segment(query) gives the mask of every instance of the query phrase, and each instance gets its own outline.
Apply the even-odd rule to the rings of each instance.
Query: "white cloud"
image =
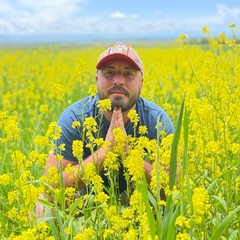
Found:
[[[81,10],[81,6],[85,3],[85,0],[59,0],[55,1],[43,0],[39,1],[25,0],[16,0],[14,1],[2,0],[0,11],[0,34],[17,33],[17,34],[46,33],[55,33],[61,31],[61,27],[65,28],[70,23],[74,21],[78,14]]]
[[[139,15],[134,13],[130,15],[130,18],[134,19],[138,19],[139,17]]]
[[[126,15],[118,11],[117,12],[111,13],[109,17],[115,19],[125,19],[128,17]]]
[[[162,13],[156,10],[149,18],[145,19],[135,13],[129,14],[119,11],[111,13],[107,17],[95,16],[91,16],[91,11],[88,17],[82,17],[82,11],[88,0],[43,0],[39,1],[25,0],[1,0],[0,17],[0,34],[87,34],[149,34],[151,33],[164,34],[176,32],[192,31],[199,32],[203,26],[207,25],[211,28],[218,28],[227,27],[229,23],[238,23],[240,19],[240,8],[231,8],[222,4],[217,5],[215,14],[210,16],[206,16],[191,18],[177,18]]]
[[[240,8],[229,8],[225,5],[221,4],[218,4],[217,7],[217,12],[219,17],[225,18],[229,17],[236,20],[236,21],[240,19]]]
[[[133,13],[129,15],[123,13],[119,11],[118,11],[111,13],[109,16],[109,18],[114,19],[138,19],[139,17],[137,14]]]

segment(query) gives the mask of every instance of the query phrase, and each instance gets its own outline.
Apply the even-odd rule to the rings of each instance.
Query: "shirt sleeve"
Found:
[[[73,156],[72,145],[74,140],[82,140],[82,136],[81,135],[82,131],[81,126],[79,130],[79,128],[73,128],[72,125],[74,121],[78,121],[82,124],[81,120],[79,116],[75,114],[71,108],[67,108],[62,114],[58,120],[58,124],[61,128],[62,132],[60,137],[56,142],[57,149],[55,150],[55,154],[59,154],[63,156],[64,159],[76,162],[78,161],[76,157]],[[61,151],[57,148],[61,145],[59,144],[63,144],[65,145],[65,149]]]

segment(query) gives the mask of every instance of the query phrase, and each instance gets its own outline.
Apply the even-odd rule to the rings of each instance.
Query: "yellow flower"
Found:
[[[0,185],[5,185],[5,186],[9,184],[11,179],[11,177],[7,174],[3,174],[1,175],[0,176]]]
[[[95,163],[88,163],[85,167],[84,175],[84,179],[88,181],[89,180],[93,178],[94,175],[95,177],[96,173],[96,168],[94,164]]]
[[[19,141],[20,139],[20,131],[16,117],[12,116],[7,116],[6,120],[5,118],[2,124],[5,132],[6,133],[6,137],[5,141],[10,141],[14,140]]]
[[[219,37],[219,42],[222,43],[224,43],[225,42],[227,38],[226,39],[226,34],[224,33],[219,34],[219,35],[218,39]]]
[[[181,45],[182,48],[184,46],[185,38],[186,40],[187,36],[186,34],[182,34],[177,38],[177,42]]]
[[[37,232],[36,235],[36,239],[46,239],[46,238],[48,234],[48,230],[49,228],[46,222],[42,222],[38,224],[37,224],[36,228]]]
[[[134,123],[134,126],[138,126],[137,125],[139,121],[139,117],[136,111],[136,110],[133,109],[129,111],[128,116],[131,122]]]
[[[110,99],[106,99],[102,100],[99,100],[97,104],[98,109],[99,107],[100,113],[102,113],[106,111],[110,111],[112,108]]]
[[[103,146],[105,143],[104,139],[102,138],[96,138],[95,140],[94,138],[94,143],[99,147]]]
[[[103,234],[104,239],[110,239],[114,238],[115,234],[115,230],[111,229],[105,229],[104,232],[104,236]]]
[[[54,122],[50,123],[50,124],[47,131],[46,136],[52,138],[54,140],[56,140],[60,138],[61,136],[62,130],[60,126],[58,126],[56,122]]]
[[[138,231],[132,227],[130,227],[130,229],[126,232],[123,233],[123,239],[126,240],[132,240],[139,239],[138,236]]]
[[[11,206],[11,204],[12,204],[14,200],[18,200],[19,196],[19,195],[16,190],[14,190],[9,192],[8,193],[8,200]]]
[[[161,199],[158,203],[158,205],[166,206],[166,201],[162,200]]]
[[[143,157],[144,159],[143,150],[138,149],[131,149],[128,153],[125,160],[124,161],[124,167],[128,170],[126,171],[130,174],[132,182],[133,181],[141,181],[144,173],[144,162]]]
[[[178,217],[175,224],[181,227],[183,226],[185,219],[185,217],[181,215],[179,216]]]
[[[54,167],[50,167],[48,170],[48,175],[46,176],[42,176],[41,179],[45,182],[53,186],[57,186],[59,183],[59,173],[57,167],[53,166]]]
[[[21,152],[18,150],[16,150],[13,154],[12,152],[11,158],[13,163],[17,168],[19,171],[24,169],[24,168],[26,165],[27,159],[25,155]]]
[[[72,128],[80,128],[81,124],[79,121],[74,121],[72,124]]]
[[[60,151],[64,151],[65,149],[65,143],[61,143],[63,144],[60,144],[58,148]]]
[[[85,62],[81,60],[82,61],[79,61],[77,68],[78,66],[78,70],[77,70],[79,75],[82,76],[84,74],[86,67],[86,63]]]
[[[131,205],[133,209],[136,210],[137,210],[140,205],[142,204],[143,200],[141,192],[139,190],[135,190],[132,195],[130,199],[130,207]]]
[[[66,188],[65,189],[65,200],[69,206],[72,202],[73,202],[76,191],[76,189],[72,187],[68,187]]]
[[[190,238],[188,234],[186,233],[178,233],[176,236],[176,240],[190,240]]]
[[[72,148],[73,156],[75,156],[78,160],[78,161],[82,160],[83,150],[83,142],[79,140],[74,140],[72,144]]]
[[[89,118],[85,118],[84,122],[83,126],[84,125],[85,130],[87,130],[89,132],[95,132],[93,133],[97,132],[97,124],[94,118],[92,117],[87,117]]]
[[[122,218],[125,219],[132,219],[134,217],[134,213],[133,209],[129,208],[124,208],[122,214]]]
[[[238,143],[233,143],[232,142],[231,147],[230,149],[233,154],[239,154],[240,150],[240,144]]]
[[[72,228],[68,227],[64,229],[64,231],[66,235],[70,235],[71,233],[71,229]]]
[[[148,131],[146,126],[139,126],[139,134],[142,135],[146,134]]]
[[[210,29],[206,26],[202,27],[202,32],[207,35],[211,34],[210,33]]]
[[[206,190],[203,188],[199,187],[194,189],[193,196],[192,195],[193,203],[194,214],[196,217],[197,223],[200,223],[202,219],[202,216],[207,213],[210,207],[209,202],[209,196],[207,190]]]
[[[88,93],[92,96],[96,96],[96,95],[98,91],[97,86],[95,85],[90,85],[89,88]]]
[[[49,145],[48,144],[48,140],[47,136],[42,136],[38,135],[34,138],[33,142],[35,142],[33,143],[39,146]]]
[[[106,204],[108,199],[110,198],[108,195],[101,191],[95,196],[94,201],[94,202],[102,204]]]
[[[69,179],[73,179],[76,178],[76,177],[78,173],[78,169],[73,166],[73,165],[69,163],[69,164],[66,165],[65,170],[66,173],[69,174]]]
[[[114,147],[114,152],[119,155],[122,155],[124,153],[124,149],[126,144],[126,138],[122,130],[118,127],[113,130],[114,139],[116,143],[116,145]]]
[[[103,181],[100,175],[96,174],[92,177],[91,181],[93,185],[93,191],[96,193],[98,193],[102,191],[103,187]]]
[[[177,217],[176,222],[175,224],[181,227],[186,226],[189,230],[190,228],[190,220],[188,219],[186,219],[186,217],[181,215]]]
[[[64,91],[62,85],[58,84],[54,83],[56,84],[53,84],[51,89],[52,91],[53,96],[56,96],[57,98],[57,100],[63,100],[64,98]]]
[[[106,156],[106,158],[104,162],[104,169],[113,169],[118,170],[119,168],[120,163],[119,163],[118,159],[118,155],[111,151],[109,151]]]
[[[48,105],[46,104],[42,105],[40,105],[40,107],[39,111],[44,114],[46,114],[48,111]]]
[[[72,239],[75,240],[83,240],[92,239],[94,236],[94,230],[91,228],[85,228],[83,232],[81,233],[76,234],[76,236]]]
[[[235,28],[236,26],[236,24],[234,23],[232,23],[227,26],[230,28]]]
[[[16,208],[14,207],[8,211],[8,217],[11,219],[16,219],[16,217],[18,214],[18,212]]]

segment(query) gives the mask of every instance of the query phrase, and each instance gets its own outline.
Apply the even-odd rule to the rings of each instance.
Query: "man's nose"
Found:
[[[114,80],[114,84],[117,85],[123,85],[124,83],[124,77],[122,73],[120,72],[116,74],[115,73]]]

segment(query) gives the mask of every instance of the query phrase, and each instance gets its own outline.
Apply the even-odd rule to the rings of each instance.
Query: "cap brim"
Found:
[[[139,65],[131,58],[124,54],[118,53],[113,53],[115,54],[111,54],[105,57],[99,61],[96,67],[96,69],[100,69],[105,63],[113,59],[122,59],[127,61],[133,64],[134,66],[141,71],[142,71]]]

